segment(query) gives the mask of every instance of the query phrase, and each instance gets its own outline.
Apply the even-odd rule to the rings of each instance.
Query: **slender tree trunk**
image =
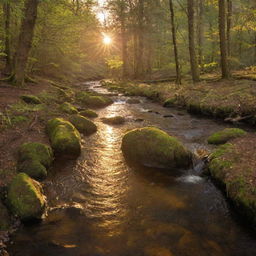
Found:
[[[198,60],[197,59],[195,45],[195,23],[194,18],[195,14],[194,7],[194,0],[187,0],[188,16],[188,21],[189,39],[189,46],[190,58],[191,70],[193,82],[199,82],[200,79],[199,74]]]
[[[4,53],[6,54],[5,59],[6,59],[4,71],[5,74],[9,74],[11,71],[11,60],[10,43],[10,14],[11,16],[10,4],[9,2],[5,2],[3,5],[3,10],[5,21],[5,48]]]
[[[127,38],[125,24],[125,4],[123,1],[121,4],[121,16],[120,14],[121,22],[121,35],[122,53],[123,69],[122,76],[123,78],[127,78],[128,76],[128,62],[127,45]]]
[[[230,74],[228,62],[227,44],[226,27],[226,1],[224,0],[219,0],[219,26],[220,44],[221,60],[221,64],[222,78],[224,79],[228,79],[230,78]]]
[[[232,19],[232,0],[227,0],[227,10],[228,8],[227,17],[227,52],[229,61],[230,63],[231,51],[231,35]]]
[[[24,82],[27,64],[28,59],[30,50],[31,50],[34,31],[35,23],[36,23],[37,13],[38,0],[27,0],[25,4],[24,15],[24,17],[22,21],[21,27],[18,44],[16,52],[14,65],[13,72],[13,83],[18,86],[23,86]]]
[[[173,1],[171,0],[169,0],[170,9],[171,15],[171,25],[172,33],[173,47],[175,59],[176,67],[176,84],[181,84],[181,73],[179,61],[179,58],[177,45],[176,32],[175,21],[175,17],[173,5]]]
[[[204,13],[204,0],[199,0],[199,7],[198,24],[198,57],[198,62],[201,67],[203,63],[203,51],[204,33],[204,19],[203,21]]]
[[[135,77],[137,78],[141,78],[144,74],[144,0],[139,0],[138,5],[138,22],[137,33],[138,45],[136,57],[137,57],[136,64],[135,73]]]

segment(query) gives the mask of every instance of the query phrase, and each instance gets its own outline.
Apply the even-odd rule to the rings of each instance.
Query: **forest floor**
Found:
[[[15,88],[3,82],[0,83],[0,191],[7,186],[16,173],[17,149],[22,143],[35,141],[49,144],[45,131],[45,125],[47,121],[53,117],[60,116],[66,117],[59,109],[59,104],[64,102],[69,95],[80,89],[76,82],[66,84],[62,84],[45,79],[37,78],[38,82],[35,84],[27,84],[26,88]],[[240,122],[245,122],[252,126],[256,126],[256,81],[244,79],[225,81],[203,81],[195,85],[188,82],[178,87],[173,83],[168,82],[147,84],[143,83],[112,81],[108,80],[103,81],[102,85],[113,91],[118,91],[130,96],[143,96],[160,103],[167,107],[172,107],[185,108],[191,113],[203,115],[215,118],[219,118],[237,124]],[[232,141],[236,149],[236,159],[243,158],[249,161],[238,161],[234,165],[237,171],[233,178],[242,177],[242,183],[236,182],[237,187],[236,190],[241,192],[240,188],[246,184],[246,193],[249,192],[245,199],[252,198],[256,198],[256,178],[256,161],[255,163],[256,136],[255,135]],[[36,95],[41,100],[42,104],[35,105],[25,103],[20,97],[23,95]],[[249,176],[244,167],[249,163],[251,172]],[[224,175],[229,174],[231,169],[227,168],[222,170]],[[256,201],[251,204],[251,200],[249,205],[255,205],[252,211],[256,213]],[[222,155],[221,158],[230,157],[229,151],[226,155]],[[234,184],[229,179],[228,182]],[[67,86],[73,84],[75,86]]]

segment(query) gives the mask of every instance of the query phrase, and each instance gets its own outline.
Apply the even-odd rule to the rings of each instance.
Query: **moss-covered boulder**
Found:
[[[176,98],[170,98],[166,100],[163,105],[164,107],[169,108],[175,106],[176,100]]]
[[[37,179],[42,179],[46,178],[48,169],[51,165],[53,161],[53,154],[52,149],[48,146],[44,144],[38,143],[24,143],[19,149],[18,163],[17,168],[18,172],[22,172],[27,174],[28,175],[32,178]]]
[[[81,139],[80,134],[74,126],[69,122],[61,118],[55,118],[50,120],[49,120],[47,124],[47,132],[50,138],[51,145],[53,149],[55,154],[70,158],[75,158],[79,156],[81,152]]]
[[[69,120],[75,127],[78,131],[86,135],[90,135],[96,132],[97,130],[97,126],[90,120],[82,116],[77,114],[78,115],[72,115]]]
[[[112,125],[120,125],[125,123],[125,118],[121,116],[116,116],[112,117],[104,118],[101,119],[103,123],[109,124]]]
[[[61,104],[59,108],[60,110],[61,111],[68,114],[74,114],[78,113],[78,110],[71,104],[67,102],[63,102],[65,103]]]
[[[215,133],[210,136],[207,140],[209,144],[214,144],[216,145],[223,144],[231,140],[232,139],[243,136],[247,134],[244,130],[237,128],[227,128],[223,130]]]
[[[98,114],[92,110],[91,109],[88,109],[81,111],[79,114],[82,116],[89,118],[94,118],[98,117]]]
[[[63,101],[68,102],[72,101],[72,100],[74,97],[74,92],[72,90],[68,88],[64,90],[65,89],[57,88],[57,93],[59,100],[60,98],[63,103]]]
[[[40,104],[42,103],[40,99],[36,96],[32,95],[23,95],[20,97],[25,103],[30,104]]]
[[[125,134],[122,141],[122,150],[124,155],[126,159],[132,162],[142,165],[152,167],[157,167],[169,169],[178,168],[186,168],[191,164],[192,160],[192,154],[175,138],[169,135],[163,131],[159,129],[151,127],[144,127],[146,128],[136,129],[131,131]]]
[[[39,183],[32,179],[25,173],[20,173],[14,178],[9,187],[8,190],[7,200],[12,213],[18,216],[23,220],[36,219],[40,219],[44,212],[46,204],[46,200],[41,186]]]
[[[88,107],[93,108],[102,108],[107,106],[113,103],[112,99],[108,97],[99,95],[94,95],[87,92],[80,92],[76,97],[78,101],[79,101]]]
[[[8,211],[4,204],[3,204],[0,199],[0,231],[3,231],[8,230],[9,226],[10,228],[11,223],[10,216],[9,217]]]

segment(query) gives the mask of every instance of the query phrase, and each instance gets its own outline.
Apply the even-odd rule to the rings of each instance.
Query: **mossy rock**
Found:
[[[69,120],[75,127],[78,131],[86,135],[90,135],[96,132],[97,130],[97,126],[90,120],[80,115],[72,115]]]
[[[55,118],[48,121],[47,126],[47,132],[50,138],[50,141],[55,154],[63,156],[70,158],[75,158],[79,156],[81,152],[81,139],[80,134],[74,126],[69,122],[61,118]]]
[[[3,203],[1,202],[1,198],[0,200],[0,231],[4,231],[8,230],[11,224],[11,220],[7,209]]]
[[[85,92],[80,92],[76,97],[78,101],[79,101],[84,104],[88,107],[93,108],[102,108],[107,106],[113,103],[112,99],[108,97],[99,95],[93,95],[89,93]]]
[[[10,185],[8,189],[7,201],[12,213],[20,217],[22,220],[39,219],[41,218],[44,212],[46,204],[46,200],[41,186],[39,183],[32,179],[25,173],[19,173],[13,180]]]
[[[210,136],[207,141],[208,141],[209,144],[216,144],[214,145],[224,144],[232,139],[243,136],[247,134],[244,130],[237,128],[227,128],[223,130],[215,133]]]
[[[71,104],[67,102],[64,102],[64,103],[60,105],[60,111],[61,111],[68,114],[74,114],[78,113],[78,110]]]
[[[103,123],[114,125],[120,125],[125,123],[125,118],[121,116],[113,116],[115,117],[103,118],[101,119]]]
[[[32,95],[23,95],[20,97],[25,103],[30,104],[40,104],[42,103],[40,99],[36,96]]]
[[[176,101],[176,98],[169,98],[171,99],[167,99],[164,103],[163,105],[165,108],[169,108],[174,106]]]
[[[87,109],[85,110],[80,112],[79,114],[82,116],[90,118],[94,118],[98,117],[98,114],[92,110],[91,109]]]
[[[57,89],[58,97],[62,99],[62,103],[63,101],[68,102],[72,101],[72,100],[74,96],[74,92],[70,89],[64,89],[66,90],[59,88]]]
[[[152,167],[156,167],[168,169],[186,168],[190,166],[192,162],[192,154],[175,138],[169,135],[163,131],[159,129],[151,127],[144,127],[146,128],[136,129],[131,131],[125,134],[122,141],[122,150],[124,155],[126,159],[134,163],[146,166]]]
[[[19,152],[18,164],[17,168],[18,172],[22,172],[27,174],[31,177],[35,179],[42,179],[46,178],[47,174],[47,170],[51,165],[53,161],[53,154],[52,149],[48,146],[44,144],[38,143],[25,143],[20,147]]]

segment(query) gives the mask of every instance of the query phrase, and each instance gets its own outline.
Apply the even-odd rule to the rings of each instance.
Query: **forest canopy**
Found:
[[[29,37],[25,30],[22,36],[23,24],[27,14],[26,3],[31,10],[33,1],[35,4],[36,16],[31,48],[27,59],[26,74],[43,74],[54,77],[64,79],[68,77],[79,76],[87,78],[98,77],[109,75],[117,77],[136,78],[166,77],[175,76],[178,71],[181,77],[192,73],[194,80],[198,80],[200,74],[219,71],[226,64],[220,60],[226,59],[228,63],[228,70],[255,69],[256,51],[256,4],[254,0],[228,0],[224,1],[210,0],[131,0],[127,1],[121,0],[58,0],[54,1],[44,0],[39,1],[33,0],[27,1],[1,0],[0,54],[3,73],[11,75],[15,65],[15,58],[19,59],[17,52],[23,39]],[[225,43],[220,48],[220,42]],[[172,50],[174,43],[176,49]]]

